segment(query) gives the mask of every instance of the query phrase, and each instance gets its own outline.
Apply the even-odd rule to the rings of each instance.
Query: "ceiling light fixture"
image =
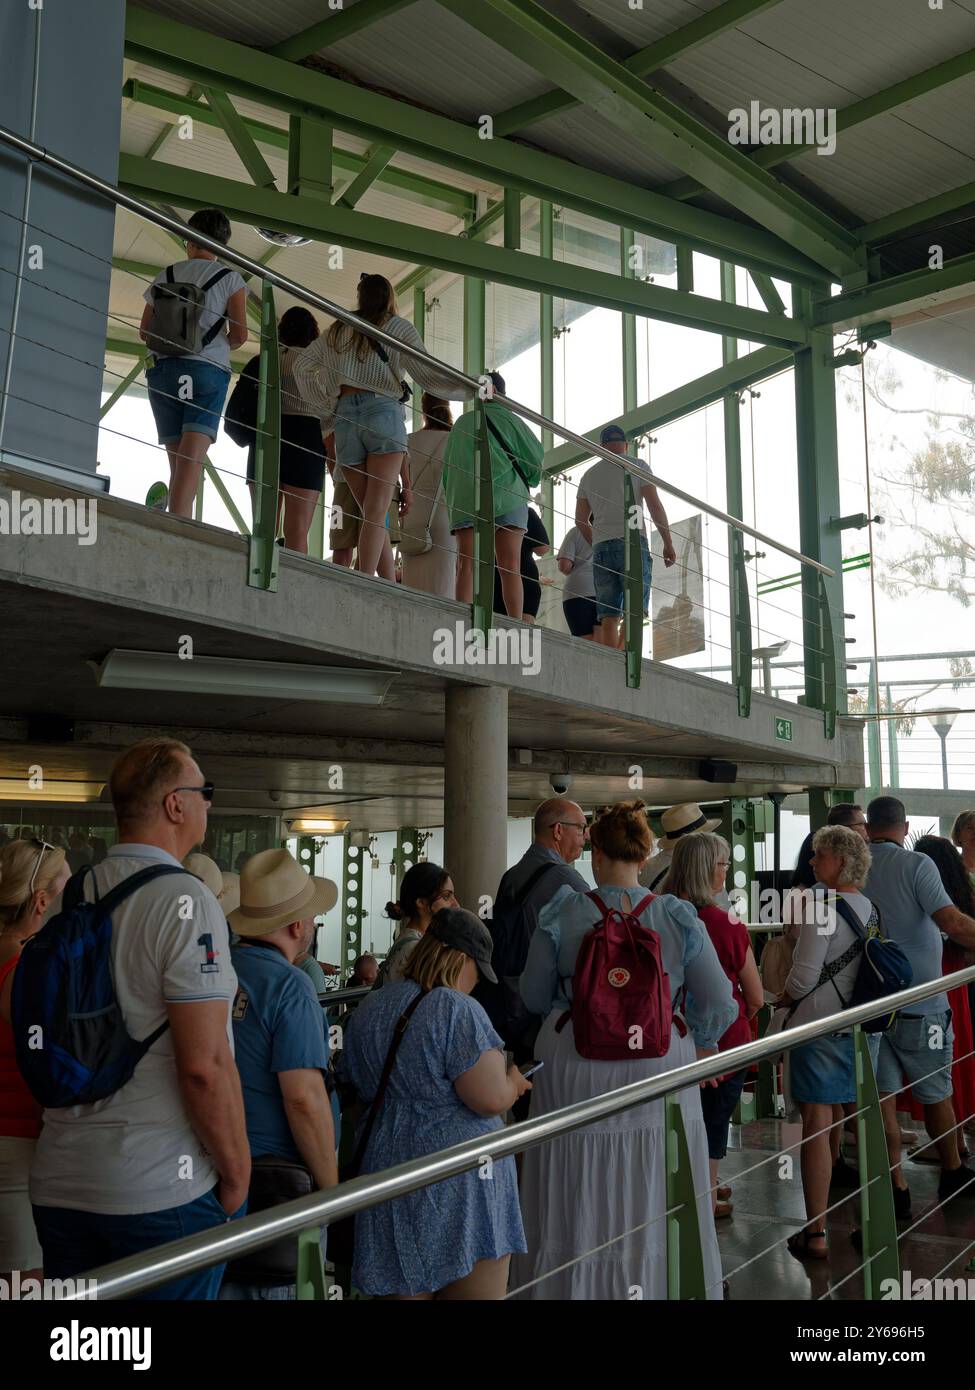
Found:
[[[158,652],[112,649],[101,663],[91,662],[99,687],[172,691],[197,695],[218,695],[286,701],[329,702],[380,706],[398,671],[197,656],[185,661],[174,652]]]
[[[289,822],[289,830],[295,834],[311,834],[328,835],[344,833],[350,821],[346,820],[315,818],[297,818]]]
[[[47,803],[73,803],[98,802],[102,782],[80,782],[45,779],[39,788],[31,788],[27,780],[23,778],[0,778],[0,802]]]

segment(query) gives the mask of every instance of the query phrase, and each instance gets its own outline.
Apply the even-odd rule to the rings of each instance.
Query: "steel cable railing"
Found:
[[[0,127],[0,141],[22,153],[28,160],[45,165],[114,203],[161,227],[183,240],[189,239],[219,256],[221,260],[244,270],[382,344],[444,376],[482,399],[493,399],[513,410],[516,414],[597,457],[604,458],[643,483],[649,483],[792,558],[828,578],[835,574],[830,568],[658,477],[645,465],[614,453],[526,406],[492,390],[489,377],[476,378],[416,348],[406,346],[401,340],[321,295],[216,240],[186,226],[176,218],[124,192],[104,180],[8,129]]]
[[[192,1236],[89,1272],[86,1277],[96,1279],[99,1300],[126,1297],[166,1283],[185,1274],[252,1252],[283,1236],[296,1235],[309,1227],[332,1223],[367,1208],[478,1167],[487,1157],[496,1161],[648,1102],[663,1098],[820,1038],[975,981],[975,966],[944,977],[747,1044],[493,1132],[381,1172],[358,1177],[329,1192],[321,1192],[233,1222],[221,1230]]]

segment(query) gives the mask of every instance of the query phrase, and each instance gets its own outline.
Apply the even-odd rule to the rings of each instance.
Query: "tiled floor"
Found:
[[[722,1262],[733,1300],[862,1299],[864,1294],[859,1256],[850,1239],[850,1232],[859,1222],[859,1193],[832,1193],[832,1201],[846,1199],[828,1218],[830,1257],[826,1262],[800,1262],[787,1251],[785,1239],[806,1222],[797,1150],[791,1177],[774,1155],[800,1137],[800,1128],[774,1119],[731,1128],[731,1146],[721,1169],[721,1180],[733,1186],[733,1218],[717,1223]],[[912,1221],[899,1224],[902,1271],[910,1270],[913,1279],[975,1277],[975,1246],[965,1250],[975,1238],[975,1197],[960,1196],[937,1210],[939,1168],[905,1160],[905,1172],[912,1191]],[[771,1160],[742,1177],[736,1176],[767,1158]],[[856,1164],[856,1149],[846,1151],[849,1162]],[[912,1223],[920,1223],[908,1234],[903,1234]]]

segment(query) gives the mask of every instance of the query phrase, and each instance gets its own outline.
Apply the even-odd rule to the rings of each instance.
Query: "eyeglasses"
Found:
[[[576,822],[557,821],[557,822],[552,823],[553,827],[557,825],[561,826],[574,828],[584,834],[588,829],[587,823],[583,822],[581,825]]]
[[[177,792],[196,792],[200,794],[206,802],[212,802],[215,794],[215,784],[212,782],[207,782],[198,787],[183,786],[172,789],[167,795]]]
[[[33,893],[37,876],[46,850],[54,850],[56,846],[35,838],[30,842],[37,846],[39,851],[29,883],[27,898],[29,899]]]

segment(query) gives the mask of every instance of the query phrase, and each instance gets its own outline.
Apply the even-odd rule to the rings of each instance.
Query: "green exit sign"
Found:
[[[775,739],[783,741],[793,741],[793,725],[791,720],[780,717],[775,717]]]

